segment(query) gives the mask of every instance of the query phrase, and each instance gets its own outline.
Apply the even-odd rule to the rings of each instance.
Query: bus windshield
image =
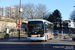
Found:
[[[43,29],[43,22],[41,21],[30,21],[32,22],[28,22],[28,32],[31,34],[38,34],[43,33],[43,31],[39,33],[40,30]]]

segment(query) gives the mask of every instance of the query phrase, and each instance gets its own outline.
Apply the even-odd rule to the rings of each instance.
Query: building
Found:
[[[19,8],[18,10],[18,7],[10,6],[11,7],[7,6],[9,7],[5,7],[5,12],[6,16],[11,17],[13,16],[14,18],[15,16],[18,12]]]
[[[74,23],[70,20],[67,20],[63,21],[63,27],[66,28],[75,28],[74,25]]]
[[[16,13],[20,13],[17,11],[19,10],[17,5],[16,7],[14,6],[9,6],[7,7],[3,8],[5,7],[0,7],[0,14],[3,18],[3,16],[11,17],[11,16],[15,17]]]

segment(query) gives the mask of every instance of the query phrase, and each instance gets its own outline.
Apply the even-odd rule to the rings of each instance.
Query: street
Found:
[[[70,50],[68,49],[72,50],[70,49],[74,50],[75,49],[74,46],[75,48],[74,44],[75,46],[75,41],[73,41],[70,39],[64,39],[59,37],[55,37],[51,40],[48,40],[48,42],[40,41],[35,41],[31,42],[29,39],[28,41],[26,37],[21,37],[19,41],[18,38],[19,37],[11,37],[8,39],[0,40],[0,50],[51,50],[49,49],[54,50],[58,49],[61,50],[66,49]]]
[[[0,0],[0,50],[75,50],[75,0],[65,0],[67,1],[61,0],[9,0],[11,1],[7,0],[6,1],[4,0]]]

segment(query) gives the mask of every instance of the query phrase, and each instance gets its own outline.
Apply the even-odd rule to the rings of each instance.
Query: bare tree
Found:
[[[19,14],[19,6],[18,5],[14,5],[16,6],[7,7],[5,11],[6,11],[7,18],[8,16],[11,20],[12,18],[16,24],[16,32],[17,30],[17,26],[19,23],[19,16],[18,18]]]
[[[5,9],[5,13],[6,17],[10,17],[10,7],[6,7]]]
[[[1,20],[2,12],[2,8],[0,6],[0,22]]]
[[[70,16],[70,19],[75,22],[75,13],[73,11]]]
[[[30,19],[39,19],[43,18],[44,14],[48,13],[47,12],[46,5],[40,4],[36,5],[29,3],[27,4],[23,4],[22,6],[23,10],[22,15],[25,19],[29,20]]]
[[[36,14],[37,18],[43,18],[44,14],[46,14],[48,12],[46,8],[46,5],[40,4],[39,3],[36,7],[36,11],[38,12],[35,12],[39,14]]]
[[[35,8],[34,4],[24,4],[26,5],[22,5],[23,10],[22,15],[25,19],[33,19],[34,17]]]
[[[1,13],[0,14],[0,22],[1,20]],[[1,7],[0,10],[1,11]]]
[[[17,30],[17,26],[19,23],[19,6],[15,5],[14,7],[15,7],[13,14],[11,17],[11,18],[15,19],[16,27],[16,32]]]

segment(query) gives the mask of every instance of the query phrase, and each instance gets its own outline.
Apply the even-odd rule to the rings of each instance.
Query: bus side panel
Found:
[[[48,24],[47,26],[46,24],[46,30],[47,32],[46,33],[48,34],[48,38],[52,38],[53,34],[52,36],[53,30],[53,26],[52,28],[53,25],[52,24]]]
[[[51,37],[51,33],[50,34],[49,32],[48,37]]]

